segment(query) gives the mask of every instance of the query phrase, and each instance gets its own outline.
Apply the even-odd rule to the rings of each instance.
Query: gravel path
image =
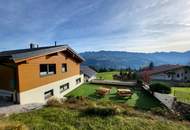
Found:
[[[20,105],[16,104],[18,105],[15,104],[7,106],[0,107],[0,115],[7,116],[14,113],[19,113],[28,112],[33,110],[40,109],[45,105],[43,104],[34,103],[32,104]]]

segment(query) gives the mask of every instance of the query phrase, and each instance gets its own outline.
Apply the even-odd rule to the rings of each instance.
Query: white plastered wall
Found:
[[[55,98],[56,97],[61,98],[68,93],[79,86],[83,83],[84,79],[83,80],[84,76],[82,75],[78,75],[65,79],[61,80],[51,83],[41,86],[38,87],[24,92],[19,93],[20,104],[38,103],[45,103],[46,101],[44,97],[44,94],[45,92],[53,89],[54,93]],[[65,90],[64,92],[60,93],[60,86],[64,84],[67,84],[65,83],[69,83],[69,89]],[[76,79],[79,79],[77,78],[81,78],[81,83],[77,84],[76,83]]]

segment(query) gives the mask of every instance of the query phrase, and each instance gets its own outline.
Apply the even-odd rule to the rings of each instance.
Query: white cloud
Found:
[[[19,43],[37,42],[43,42],[45,43],[57,40],[69,43],[80,51],[94,50],[98,50],[102,49],[111,50],[140,51],[148,52],[157,51],[173,51],[171,50],[184,51],[190,49],[190,0],[113,0],[106,1],[102,0],[97,1],[91,0],[82,1],[78,0],[74,2],[68,1],[56,0],[56,2],[39,0],[31,1],[30,0],[23,2],[1,2],[0,9],[0,36],[2,43],[8,43],[2,46],[14,47],[11,45],[16,42],[21,46],[25,45]]]

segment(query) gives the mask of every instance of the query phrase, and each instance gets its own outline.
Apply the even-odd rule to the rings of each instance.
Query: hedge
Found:
[[[155,92],[167,94],[171,93],[171,88],[168,86],[164,84],[158,83],[154,83],[150,85],[150,91]]]

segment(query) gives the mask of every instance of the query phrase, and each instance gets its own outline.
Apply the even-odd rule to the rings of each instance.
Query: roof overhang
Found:
[[[149,75],[157,75],[155,74],[165,73],[177,70],[182,68],[186,68],[190,69],[190,66],[178,66],[180,67],[173,68],[166,70],[153,73],[149,73],[148,71]]]
[[[58,52],[67,51],[77,58],[81,62],[85,61],[82,57],[77,54],[74,50],[67,46],[59,46],[57,47],[51,48],[39,50],[37,50],[29,52],[21,53],[17,54],[13,54],[11,59],[16,63],[22,62],[26,60],[35,58],[46,55]]]

